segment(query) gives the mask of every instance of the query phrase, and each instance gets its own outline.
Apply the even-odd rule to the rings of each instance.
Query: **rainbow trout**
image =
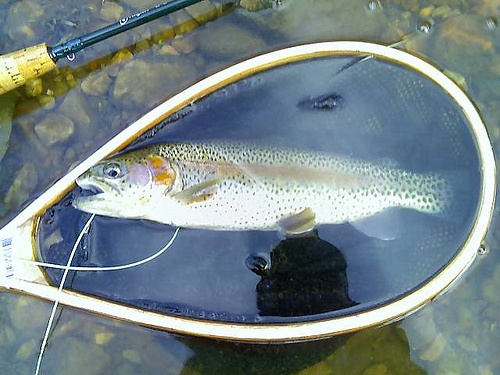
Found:
[[[113,157],[94,166],[77,179],[77,185],[96,194],[76,198],[73,204],[79,210],[112,217],[142,219],[183,227],[222,230],[282,230],[287,234],[303,233],[321,224],[353,223],[392,208],[407,208],[430,214],[440,214],[447,210],[452,198],[452,190],[444,177],[434,173],[421,174],[358,160],[326,154],[234,143],[176,143],[152,145]]]

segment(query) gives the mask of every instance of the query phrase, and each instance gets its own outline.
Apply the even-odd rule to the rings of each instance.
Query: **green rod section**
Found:
[[[54,63],[61,58],[66,57],[79,51],[89,46],[116,35],[176,11],[201,1],[203,0],[173,0],[168,2],[158,5],[153,8],[145,10],[128,17],[123,18],[119,21],[115,23],[87,34],[49,48],[49,54]]]

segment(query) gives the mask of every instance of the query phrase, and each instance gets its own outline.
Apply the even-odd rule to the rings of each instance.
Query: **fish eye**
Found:
[[[103,174],[107,177],[114,179],[122,176],[122,172],[121,168],[119,164],[115,162],[113,162],[106,164],[103,168]]]

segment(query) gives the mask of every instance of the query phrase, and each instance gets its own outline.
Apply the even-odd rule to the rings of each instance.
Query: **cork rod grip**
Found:
[[[24,84],[27,80],[40,76],[53,69],[56,65],[49,55],[48,47],[46,43],[33,46],[4,55],[0,57],[0,95]]]

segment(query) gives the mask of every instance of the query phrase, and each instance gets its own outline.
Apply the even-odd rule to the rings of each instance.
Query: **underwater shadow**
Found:
[[[180,374],[184,375],[200,373],[205,374],[257,375],[292,374],[306,375],[319,374],[398,374],[421,375],[427,374],[426,370],[412,360],[411,351],[406,332],[396,324],[391,324],[386,326],[309,342],[282,344],[252,344],[228,342],[184,337],[178,339],[194,352],[186,362]]]
[[[247,267],[262,278],[256,286],[258,310],[261,316],[294,317],[326,313],[354,306],[358,304],[348,296],[347,263],[343,254],[335,246],[319,237],[316,229],[304,235],[289,237],[281,241],[271,252],[269,265],[263,257],[253,256],[247,257]]]

